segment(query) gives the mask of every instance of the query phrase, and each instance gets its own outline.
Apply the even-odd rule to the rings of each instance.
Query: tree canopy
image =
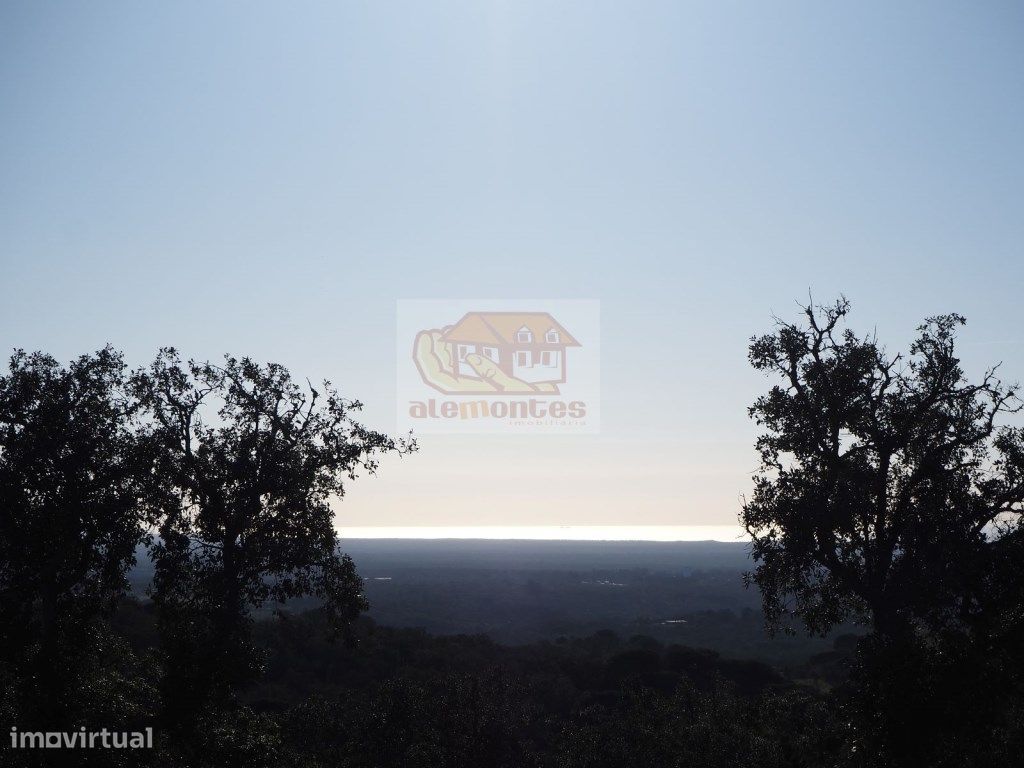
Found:
[[[16,351],[10,360],[8,373],[0,377],[0,647],[7,663],[35,682],[27,686],[25,706],[50,722],[60,720],[64,690],[80,677],[83,657],[93,649],[92,624],[127,590],[126,571],[134,563],[136,546],[144,537],[143,498],[150,476],[149,455],[132,428],[135,406],[124,390],[125,368],[121,355],[109,347],[62,365],[49,355]]]
[[[965,374],[955,350],[956,334],[965,319],[954,313],[927,319],[906,354],[889,355],[873,335],[858,335],[844,326],[850,305],[843,299],[827,307],[806,306],[802,324],[779,321],[774,332],[751,340],[748,357],[755,368],[780,379],[748,412],[765,431],[756,441],[762,464],[750,499],[744,503],[741,519],[752,538],[756,569],[746,577],[760,588],[767,623],[775,629],[789,616],[800,617],[810,632],[823,634],[848,619],[869,625],[870,633],[859,642],[851,680],[844,692],[851,743],[880,766],[961,765],[985,752],[978,746],[1016,735],[1021,689],[1022,578],[1019,565],[1024,533],[1024,430],[1007,423],[1021,408],[1016,386],[1002,383],[994,366],[972,382]]]
[[[773,622],[792,610],[819,633],[850,617],[870,621],[876,630],[888,633],[904,622],[921,621],[936,624],[968,620],[979,607],[994,540],[1018,530],[1024,497],[1024,431],[1000,424],[1000,418],[1020,410],[1016,387],[1001,383],[994,367],[973,384],[966,378],[955,350],[956,331],[965,321],[955,313],[927,319],[907,353],[889,356],[873,335],[859,336],[843,326],[850,306],[842,299],[829,307],[805,307],[803,324],[779,321],[775,332],[751,340],[748,356],[753,367],[782,380],[750,407],[750,414],[765,431],[756,444],[762,461],[752,497],[744,505],[741,519],[753,538],[753,555],[758,564],[752,578],[762,590],[766,615]]]
[[[285,367],[226,356],[222,364],[181,360],[175,349],[163,349],[149,369],[137,372],[131,382],[143,412],[152,419],[147,434],[156,446],[159,469],[165,480],[159,538],[153,550],[157,570],[152,594],[169,622],[177,624],[175,652],[190,656],[186,671],[191,684],[224,695],[254,670],[247,648],[248,614],[268,601],[279,603],[302,596],[315,596],[341,627],[366,607],[361,581],[350,558],[341,552],[333,524],[332,497],[344,495],[345,485],[361,471],[375,472],[380,454],[415,450],[414,442],[398,440],[364,427],[352,418],[362,404],[341,397],[328,381],[316,387],[296,385]]]

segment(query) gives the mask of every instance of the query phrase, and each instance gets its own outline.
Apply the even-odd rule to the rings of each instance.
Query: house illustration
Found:
[[[581,346],[548,312],[469,312],[442,335],[441,340],[448,345],[453,374],[460,377],[479,378],[473,369],[466,361],[467,355],[476,354],[489,358],[506,374],[531,384],[546,383],[557,384],[566,382],[566,348]]]

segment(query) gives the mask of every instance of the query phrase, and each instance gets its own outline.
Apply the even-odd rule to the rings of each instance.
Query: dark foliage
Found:
[[[78,358],[65,367],[46,354],[17,352],[11,357],[8,374],[0,377],[0,672],[6,679],[3,699],[21,724],[67,724],[106,705],[89,675],[104,652],[105,617],[127,588],[126,571],[134,563],[136,546],[144,537],[144,507],[151,463],[146,447],[132,428],[135,407],[124,391],[125,366],[120,355],[109,348]]]
[[[340,551],[329,499],[343,496],[346,482],[355,479],[358,469],[373,473],[379,453],[412,451],[416,444],[399,442],[366,428],[352,418],[362,405],[342,398],[327,381],[321,389],[296,385],[285,367],[226,357],[222,365],[181,361],[173,349],[163,350],[149,369],[132,376],[132,391],[150,422],[142,435],[155,449],[158,470],[165,481],[160,498],[159,537],[152,550],[155,572],[152,594],[159,611],[166,666],[163,697],[166,715],[175,727],[193,729],[208,710],[228,705],[237,687],[258,675],[260,659],[249,638],[250,612],[269,600],[280,602],[305,596],[315,596],[334,619],[333,631],[341,630],[366,607],[361,581],[350,558]]]
[[[1022,578],[1019,569],[1024,503],[1024,430],[999,425],[999,418],[1021,410],[1015,387],[1002,385],[992,368],[975,385],[967,381],[955,352],[956,328],[965,322],[959,315],[936,316],[922,325],[908,355],[889,357],[873,336],[861,337],[841,327],[850,308],[844,299],[829,307],[805,309],[805,325],[781,322],[775,333],[751,340],[750,360],[754,367],[783,380],[749,410],[766,432],[757,442],[763,467],[741,517],[752,537],[757,567],[750,579],[760,588],[770,626],[788,614],[799,616],[811,632],[823,632],[849,617],[870,625],[871,633],[860,643],[848,706],[861,754],[876,755],[880,765],[964,765],[988,759],[1019,737]]]

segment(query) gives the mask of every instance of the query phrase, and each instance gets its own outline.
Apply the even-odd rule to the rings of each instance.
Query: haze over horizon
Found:
[[[581,298],[601,300],[602,427],[596,436],[426,436],[417,455],[383,463],[379,476],[355,483],[339,508],[338,526],[732,526],[757,463],[746,408],[769,384],[746,365],[747,339],[797,312],[796,300],[850,297],[854,327],[901,349],[924,317],[955,310],[969,317],[960,348],[971,376],[1002,359],[1007,380],[1024,380],[1021,325],[1006,322],[1024,287],[1021,129],[1024,125],[1024,9],[1019,4],[867,3],[844,7],[802,2],[735,12],[728,3],[495,3],[250,5],[242,15],[230,4],[7,4],[0,8],[0,158],[5,182],[0,189],[0,348],[43,349],[63,359],[112,343],[141,366],[164,344],[201,359],[229,353],[285,363],[300,380],[326,378],[365,403],[364,423],[394,430],[396,301],[411,298]]]
[[[591,542],[599,541],[634,542],[745,542],[743,529],[739,526],[711,525],[679,526],[635,526],[622,524],[602,526],[520,526],[512,525],[498,526],[341,526],[339,532],[343,540],[362,539],[432,539]]]

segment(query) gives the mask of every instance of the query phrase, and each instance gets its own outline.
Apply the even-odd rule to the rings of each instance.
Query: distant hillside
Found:
[[[344,539],[342,549],[351,555],[361,575],[367,578],[385,576],[396,569],[473,569],[535,571],[643,570],[676,574],[709,569],[746,570],[750,564],[747,544],[711,541],[693,542],[496,540],[478,539]],[[144,551],[139,549],[137,565],[129,576],[134,588],[140,595],[152,577],[152,567]]]
[[[726,543],[713,541],[695,542],[495,540],[480,539],[345,539],[342,548],[351,555],[364,576],[377,569],[408,568],[480,568],[553,571],[557,570],[644,569],[654,572],[681,573],[699,569],[729,569],[744,570],[749,566],[748,545],[744,543]]]

